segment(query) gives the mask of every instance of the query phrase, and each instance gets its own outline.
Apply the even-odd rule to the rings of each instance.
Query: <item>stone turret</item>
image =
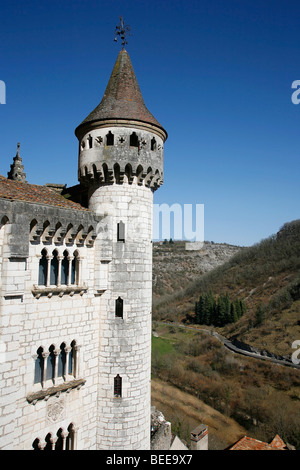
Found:
[[[101,102],[75,130],[79,143],[79,183],[88,191],[88,209],[103,217],[95,245],[95,260],[108,274],[107,290],[101,295],[100,320],[98,406],[98,423],[97,440],[99,449],[138,450],[150,450],[151,356],[152,270],[152,234],[153,192],[163,183],[163,150],[167,133],[146,107],[127,51],[123,49],[119,53],[108,84]],[[105,246],[110,247],[103,255]]]
[[[7,177],[8,179],[23,182],[27,182],[26,179],[26,174],[24,171],[24,167],[22,163],[22,159],[20,156],[19,151],[20,147],[20,143],[18,143],[17,146],[17,151],[16,155],[13,160],[13,164],[11,164],[11,168],[9,172]]]
[[[167,137],[167,133],[146,107],[127,51],[123,49],[119,54],[105,92],[101,102],[77,128],[75,132],[79,142],[79,181],[83,184],[97,183],[106,184],[127,182],[131,184],[134,180],[139,185],[143,184],[155,190],[163,183],[163,151],[164,143]]]

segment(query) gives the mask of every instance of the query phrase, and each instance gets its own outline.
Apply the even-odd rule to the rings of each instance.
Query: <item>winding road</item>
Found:
[[[295,364],[291,361],[276,359],[276,358],[248,351],[238,347],[226,338],[219,334],[211,330],[196,328],[198,327],[183,325],[178,323],[166,322],[161,322],[157,321],[154,323],[168,325],[176,327],[195,330],[209,334],[213,336],[219,340],[224,346],[232,352],[260,360],[264,360],[280,365],[300,370],[300,364]]]

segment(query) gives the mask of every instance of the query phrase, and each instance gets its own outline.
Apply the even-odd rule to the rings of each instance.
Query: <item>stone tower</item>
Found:
[[[97,448],[102,449],[150,450],[150,419],[151,326],[152,292],[152,248],[153,192],[163,183],[163,148],[168,134],[146,107],[127,51],[123,48],[119,53],[108,84],[101,102],[76,129],[75,133],[79,141],[79,182],[88,189],[88,208],[103,218],[99,226],[95,248],[100,270],[108,272],[107,288],[101,295],[99,344],[98,397],[98,411]]]

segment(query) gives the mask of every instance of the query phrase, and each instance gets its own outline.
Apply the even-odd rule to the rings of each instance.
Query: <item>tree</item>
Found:
[[[217,300],[211,291],[200,295],[199,301],[195,303],[195,323],[200,324],[218,326],[222,327],[228,323],[236,322],[246,311],[246,304],[241,300],[237,299],[232,303],[228,293],[219,295]]]
[[[195,320],[197,324],[202,324],[203,322],[204,303],[204,302],[202,294],[199,299],[199,302],[196,302],[195,311]]]
[[[237,319],[239,319],[242,315],[242,310],[241,301],[238,299],[236,299],[234,303],[235,311]]]
[[[238,319],[237,311],[236,310],[235,303],[231,303],[230,316],[230,322],[233,323],[237,321]]]
[[[216,317],[216,322],[215,326],[220,326],[220,327],[224,326],[226,317],[226,303],[224,297],[225,296],[220,295],[218,298],[217,304]]]
[[[205,295],[204,300],[204,320],[206,325],[214,324],[213,323],[214,319],[215,305],[215,298],[212,292],[211,291]]]
[[[224,318],[224,324],[230,323],[231,321],[231,303],[228,292],[226,293],[224,297],[224,305],[225,309]]]

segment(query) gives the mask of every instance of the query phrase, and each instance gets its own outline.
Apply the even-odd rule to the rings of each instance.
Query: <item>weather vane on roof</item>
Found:
[[[121,36],[120,37],[122,41],[122,48],[124,49],[126,44],[128,44],[126,37],[127,33],[130,35],[131,35],[131,28],[129,25],[125,25],[123,19],[122,15],[120,18],[120,23],[115,29],[115,36],[114,41],[117,42],[117,36]]]

